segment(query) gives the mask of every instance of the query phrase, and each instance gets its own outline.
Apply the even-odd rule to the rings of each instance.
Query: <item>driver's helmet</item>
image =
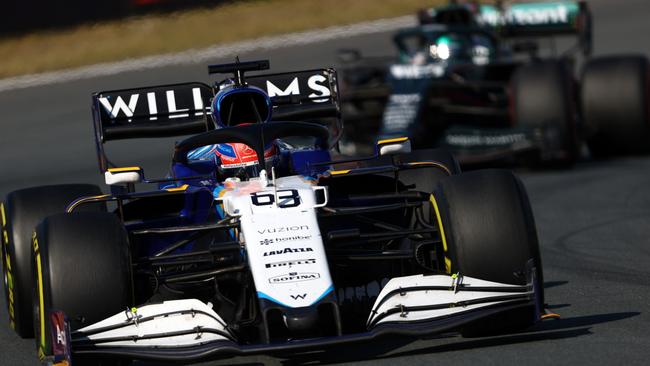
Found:
[[[492,40],[487,36],[481,33],[467,34],[457,34],[449,33],[438,37],[436,41],[429,46],[429,53],[433,58],[445,61],[449,60],[468,61],[478,65],[482,65],[487,64],[494,55],[494,46]]]
[[[227,177],[235,176],[245,180],[249,178],[259,176],[260,169],[257,155],[254,149],[245,144],[239,143],[229,143],[227,144],[219,144],[215,146],[215,154],[218,159],[218,169],[221,175]],[[277,149],[274,144],[270,144],[265,151],[264,154],[266,165],[264,169],[270,170],[271,166],[275,165],[277,156]]]
[[[271,101],[267,94],[259,88],[251,86],[244,87],[231,85],[223,86],[212,101],[212,117],[216,128],[222,128],[255,123],[264,123],[271,119]],[[255,150],[247,145],[240,143],[226,143],[202,147],[190,152],[188,156],[188,160],[215,160],[219,172],[222,177],[237,177],[245,179],[259,175],[260,168]],[[266,162],[266,169],[276,162],[277,149],[274,143],[270,143],[266,148],[264,154]]]

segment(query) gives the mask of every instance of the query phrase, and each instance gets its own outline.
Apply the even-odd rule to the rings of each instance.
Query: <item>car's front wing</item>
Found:
[[[500,313],[524,307],[532,307],[536,309],[534,317],[539,320],[541,310],[538,304],[539,289],[534,286],[534,279],[529,278],[528,285],[518,286],[484,281],[469,277],[443,275],[417,276],[393,278],[384,286],[368,318],[368,328],[367,332],[331,337],[325,337],[266,344],[240,344],[222,319],[206,304],[194,299],[170,301],[129,310],[70,334],[70,347],[65,348],[70,354],[56,354],[46,358],[51,361],[74,358],[114,357],[132,359],[190,362],[237,355],[294,352],[301,350],[318,349],[348,343],[369,341],[378,337],[389,335],[419,336],[456,330],[468,323]]]

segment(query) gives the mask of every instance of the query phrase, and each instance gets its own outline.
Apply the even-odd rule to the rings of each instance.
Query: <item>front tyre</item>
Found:
[[[51,310],[63,311],[67,315],[72,331],[85,327],[122,311],[130,305],[132,297],[131,274],[131,265],[127,233],[123,225],[115,215],[107,213],[73,213],[53,215],[47,218],[37,227],[32,239],[32,255],[34,267],[34,328],[39,356],[52,354],[52,341],[49,316]]]
[[[83,196],[94,196],[102,193],[98,186],[83,184],[68,184],[36,187],[18,190],[8,194],[2,206],[2,260],[5,294],[11,326],[19,336],[26,338],[33,337],[32,297],[31,268],[31,256],[30,252],[32,233],[36,225],[47,216],[57,213],[65,212],[67,206],[74,200]],[[106,207],[104,203],[80,206],[79,210],[106,211]]]
[[[535,306],[527,307],[495,318],[481,320],[464,328],[463,335],[487,334],[526,328],[536,321],[536,316],[544,303],[542,265],[533,215],[525,189],[520,181],[513,173],[503,170],[480,170],[449,177],[440,181],[433,193],[434,201],[444,233],[445,258],[450,272],[485,280],[514,285],[526,285],[529,266],[533,265],[535,269],[535,285],[538,296]]]

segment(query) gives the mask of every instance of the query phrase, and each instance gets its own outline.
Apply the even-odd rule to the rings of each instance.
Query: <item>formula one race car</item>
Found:
[[[481,162],[504,158],[527,157],[528,161],[567,165],[578,157],[582,139],[587,141],[593,156],[647,152],[650,148],[650,120],[648,114],[648,92],[649,68],[646,56],[613,56],[591,59],[586,62],[579,83],[574,76],[574,55],[580,50],[585,57],[591,55],[592,17],[585,2],[563,2],[513,4],[506,7],[489,5],[455,5],[422,11],[419,15],[420,26],[399,31],[393,38],[400,56],[397,61],[384,58],[363,58],[354,50],[341,51],[341,58],[347,65],[342,71],[343,114],[351,141],[368,144],[377,134],[383,138],[405,135],[410,136],[415,147],[445,147],[453,151],[462,163]],[[554,42],[551,50],[541,49],[538,39],[556,36],[576,36],[577,44],[558,56]]]
[[[3,267],[11,325],[23,338],[35,335],[39,356],[46,364],[120,362],[136,359],[190,362],[228,355],[311,349],[349,342],[367,341],[384,334],[418,335],[455,330],[467,334],[489,334],[526,328],[540,319],[544,302],[541,260],[532,212],[522,182],[507,170],[489,170],[461,173],[453,156],[442,150],[411,151],[407,137],[378,141],[374,157],[333,161],[329,153],[341,134],[336,72],[332,69],[244,77],[245,72],[268,68],[268,60],[210,66],[212,73],[234,73],[235,77],[211,86],[193,83],[94,93],[93,110],[100,167],[112,192],[106,195],[92,185],[64,185],[29,188],[10,193],[2,205]],[[104,143],[114,139],[167,136],[196,134],[175,144],[169,177],[148,180],[140,167],[115,167],[105,156]],[[134,189],[148,183],[149,190]],[[233,151],[236,163],[227,161]]]

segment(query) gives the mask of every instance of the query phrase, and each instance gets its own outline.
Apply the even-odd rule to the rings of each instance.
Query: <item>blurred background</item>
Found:
[[[3,10],[0,14],[0,32],[4,35],[22,33],[37,30],[53,29],[63,27],[69,27],[77,24],[114,19],[118,19],[135,15],[141,15],[154,12],[165,12],[202,6],[210,6],[226,2],[225,0],[102,0],[98,1],[68,0],[63,2],[43,0],[29,0],[21,1],[7,0],[3,6]]]
[[[441,2],[421,0],[383,0],[380,6],[373,0],[358,0],[346,3],[344,12],[339,0],[306,1],[300,0],[131,0],[97,1],[72,0],[62,2],[42,0],[6,0],[0,14],[0,78],[76,67],[103,62],[108,62],[154,55],[181,52],[188,49],[200,48],[243,40],[371,20],[414,14],[416,10]]]
[[[416,24],[416,10],[448,2],[433,0],[235,0],[68,0],[3,0],[0,15],[0,197],[15,189],[36,185],[81,182],[103,185],[103,178],[98,171],[93,134],[90,97],[93,91],[192,81],[213,82],[205,65],[233,61],[236,52],[244,60],[270,59],[272,72],[339,66],[338,49],[356,49],[368,57],[394,57],[396,53],[392,38],[398,28]],[[579,161],[572,169],[554,170],[517,169],[532,199],[544,264],[546,295],[552,309],[562,314],[563,320],[546,322],[530,332],[491,338],[462,339],[458,337],[432,338],[416,341],[392,338],[376,343],[334,351],[304,355],[260,356],[221,360],[220,365],[309,364],[428,365],[432,364],[489,365],[608,364],[645,365],[650,355],[650,252],[647,245],[650,232],[650,156],[630,156],[612,159]],[[650,55],[649,0],[589,0],[594,18],[594,57],[614,53]],[[103,66],[80,73],[60,74],[58,78],[41,76],[35,82],[21,84],[14,77],[167,53],[193,55],[188,49],[199,49],[246,40],[357,23],[380,18],[401,19],[388,28],[356,33],[343,29],[335,36],[310,43],[260,43],[230,54],[213,53],[188,61],[160,64],[153,60],[121,71]],[[125,164],[143,164],[152,178],[166,173],[174,141],[151,139],[112,144],[108,155]],[[4,296],[0,296],[0,365],[36,365],[33,340],[20,339],[9,328]]]

